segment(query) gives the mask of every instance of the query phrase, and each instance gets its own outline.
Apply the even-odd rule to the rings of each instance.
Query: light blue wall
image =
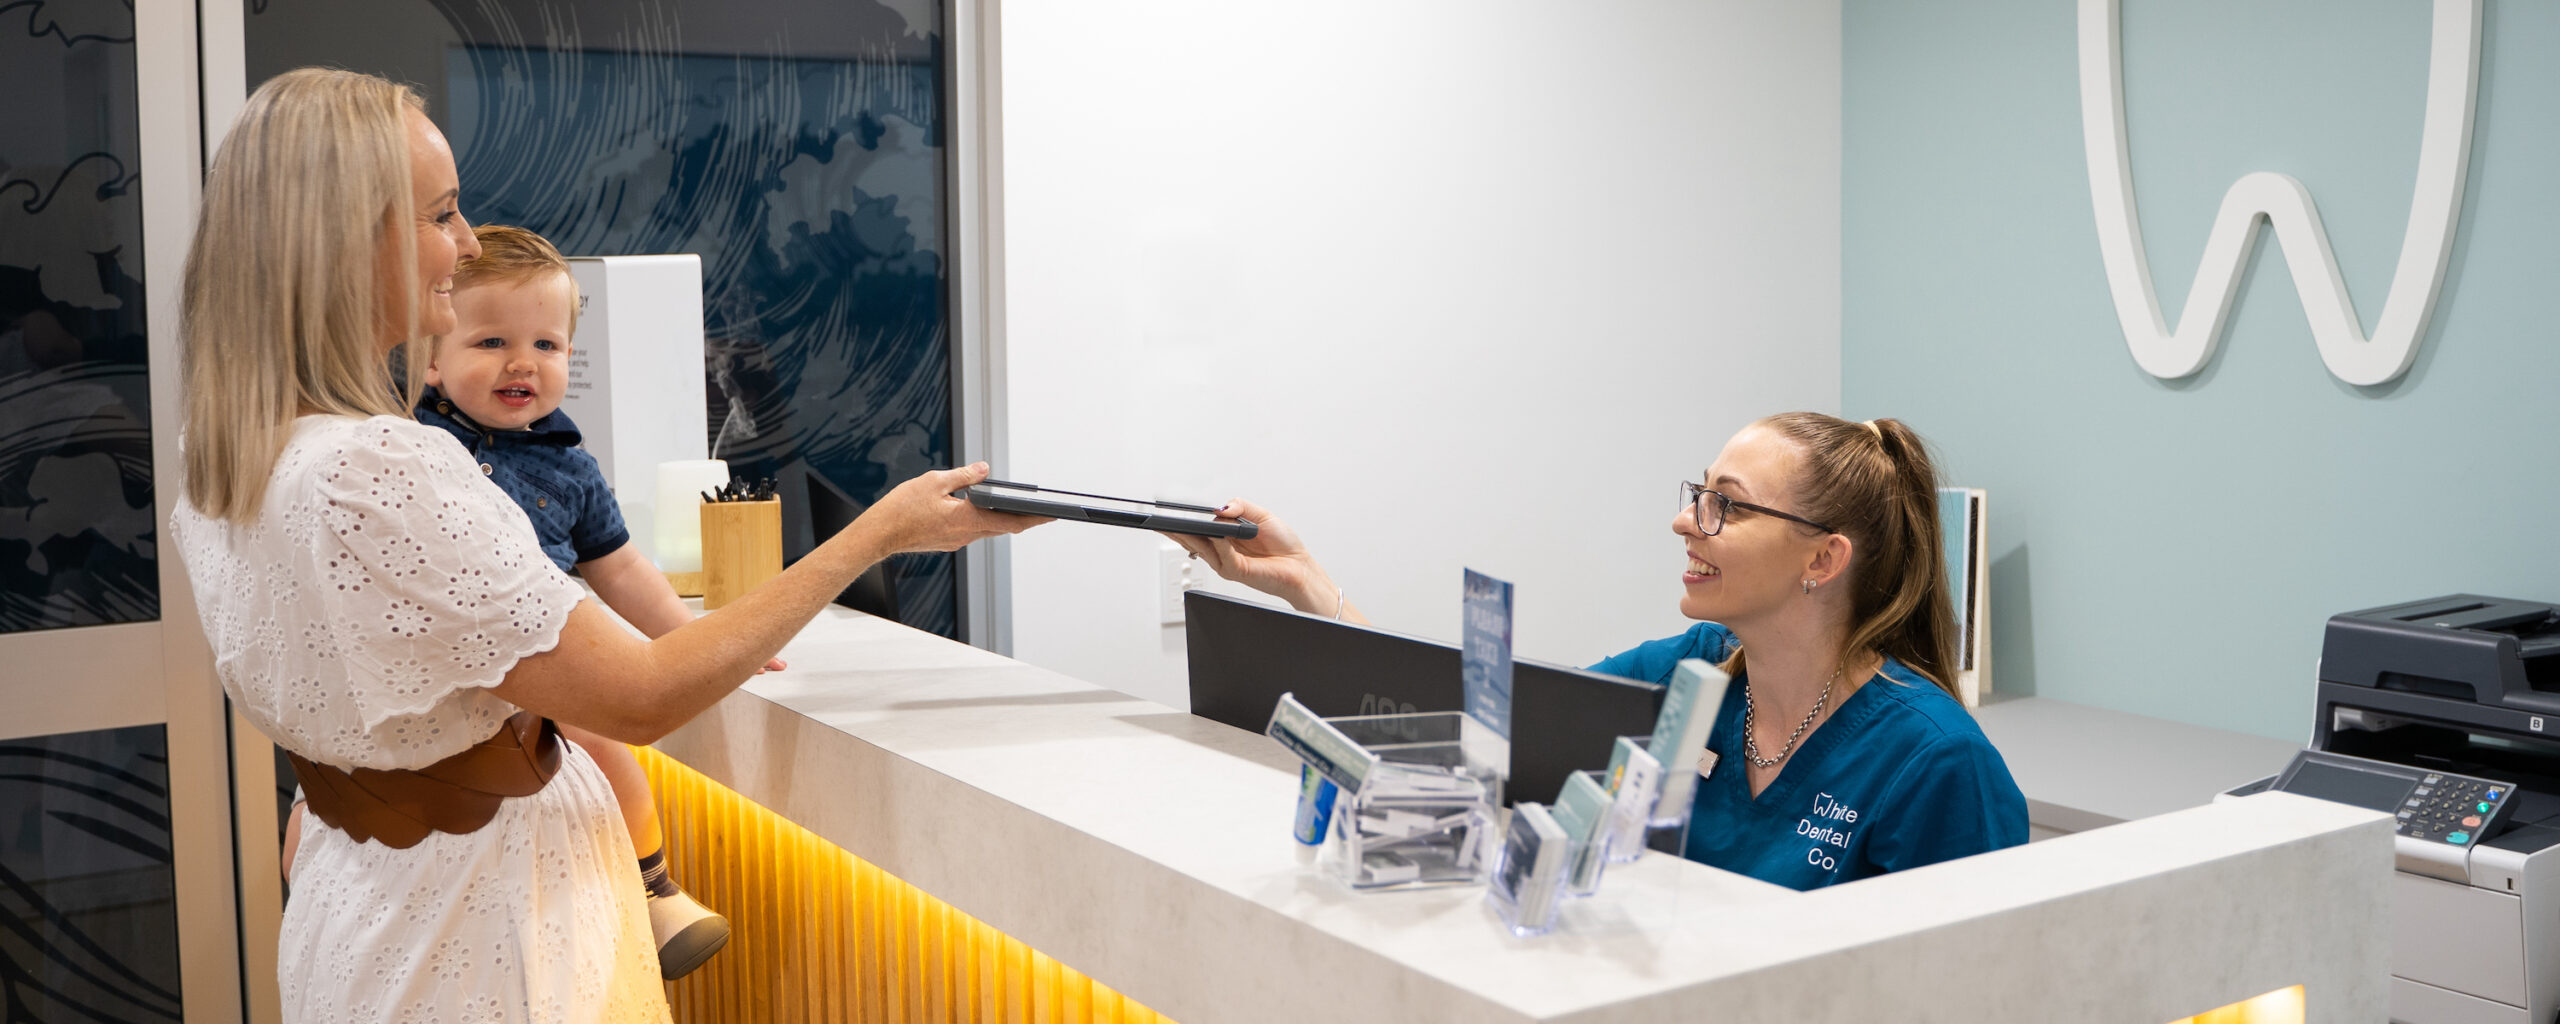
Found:
[[[2460,590],[2560,601],[2560,15],[2548,0],[2488,0],[2472,168],[2453,260],[2432,332],[2405,378],[2372,390],[2341,385],[2324,371],[2273,234],[2263,234],[2220,352],[2201,374],[2174,384],[2149,377],[2132,362],[2115,322],[2095,238],[2077,104],[2074,4],[2066,0],[1849,0],[1844,9],[1843,402],[1850,416],[1902,416],[1937,444],[1952,481],[1990,490],[1996,688],[2290,739],[2307,734],[2322,623],[2331,613]],[[2414,180],[2430,18],[2427,0],[2125,0],[2123,19],[2129,133],[2140,213],[2166,315],[2178,316],[2221,194],[2242,173],[2269,169],[2295,175],[2313,192],[2368,331],[2387,291]]]

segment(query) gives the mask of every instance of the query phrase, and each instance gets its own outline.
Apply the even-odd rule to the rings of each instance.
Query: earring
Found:
[[[1815,589],[1818,584],[1816,580],[1809,578],[1802,580],[1803,593],[1809,595]]]

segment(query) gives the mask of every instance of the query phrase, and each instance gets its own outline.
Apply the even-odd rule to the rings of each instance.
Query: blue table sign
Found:
[[[1507,743],[1512,703],[1513,584],[1469,569],[1464,574],[1462,685],[1465,712]]]

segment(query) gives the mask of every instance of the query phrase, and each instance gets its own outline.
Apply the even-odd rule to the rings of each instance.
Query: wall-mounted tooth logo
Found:
[[[2412,364],[2437,302],[2460,211],[2474,118],[2481,15],[2481,0],[2435,0],[2427,93],[2415,187],[2402,248],[2380,318],[2370,339],[2364,335],[2313,200],[2300,181],[2279,172],[2255,172],[2239,178],[2225,194],[2175,331],[2169,329],[2161,312],[2136,214],[2126,135],[2118,0],[2078,0],[2078,48],[2084,140],[2100,246],[2117,316],[2136,363],[2156,377],[2174,379],[2198,372],[2212,357],[2226,326],[2239,279],[2262,224],[2271,222],[2326,368],[2341,381],[2362,386],[2393,381]]]

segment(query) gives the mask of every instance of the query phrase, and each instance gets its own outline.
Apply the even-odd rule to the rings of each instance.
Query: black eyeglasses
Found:
[[[1731,510],[1737,508],[1809,526],[1827,533],[1837,533],[1833,528],[1818,522],[1761,505],[1736,500],[1696,482],[1682,481],[1680,507],[1693,511],[1701,535],[1712,536],[1719,534],[1729,520]]]

